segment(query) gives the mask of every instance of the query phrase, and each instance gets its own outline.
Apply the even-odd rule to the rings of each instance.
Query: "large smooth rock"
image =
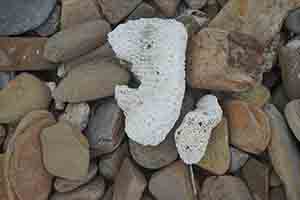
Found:
[[[43,152],[43,159],[45,167],[50,173],[56,176],[72,180],[81,180],[88,175],[89,161],[89,145],[87,139],[85,138],[77,127],[72,127],[72,125],[65,121],[61,121],[56,124],[52,126],[48,127],[44,129],[41,135],[41,141]]]
[[[120,84],[120,85],[128,83],[130,77],[128,72],[115,63],[106,61],[99,58],[80,65],[68,73],[66,77],[60,82],[58,86],[54,91],[54,98],[62,102],[70,102],[75,103],[85,101],[93,100],[109,96],[113,96],[115,86]]]
[[[300,59],[299,55],[298,50],[300,47],[300,40],[296,39],[291,41],[287,44],[287,45],[280,48],[279,55],[279,63],[282,73],[282,80],[285,91],[287,95],[291,100],[294,99],[299,99],[300,97],[300,93],[299,88],[300,80],[299,76],[300,72]]]
[[[14,133],[9,142],[5,156],[4,172],[6,193],[10,200],[26,200],[31,199],[48,200],[48,197],[51,191],[53,176],[48,173],[44,166],[42,158],[42,150],[40,142],[40,135],[43,129],[54,124],[55,120],[53,116],[46,111],[33,111],[25,116],[18,125]]]
[[[131,13],[142,1],[143,0],[97,0],[99,3],[102,9],[102,11],[105,16],[111,24],[116,24],[118,23]]]
[[[56,191],[61,192],[69,192],[78,188],[90,182],[97,174],[98,170],[97,163],[95,162],[91,162],[89,168],[88,174],[80,180],[71,180],[57,177],[54,182],[54,187]]]
[[[256,154],[262,153],[267,147],[270,142],[271,134],[270,126],[269,121],[266,115],[262,109],[254,105],[248,104],[242,101],[236,100],[232,100],[234,101],[227,102],[225,106],[225,113],[228,117],[230,133],[230,140],[231,144],[244,151]]]
[[[169,166],[164,168],[159,171],[154,173],[151,178],[149,184],[149,190],[156,200],[174,200],[193,199],[193,195],[192,186],[190,179],[188,167],[182,161],[178,161]]]
[[[22,37],[0,37],[0,71],[23,71],[32,70],[30,71],[42,70],[55,69],[56,65],[49,62],[43,57],[44,47],[47,41],[47,38],[35,37],[28,38]]]
[[[291,129],[293,133],[300,142],[300,100],[294,100],[290,102],[286,105],[284,112],[285,116],[289,126]]]
[[[114,99],[110,98],[96,106],[96,107],[92,115],[88,124],[87,133],[87,137],[89,141],[91,149],[96,155],[100,155],[112,152],[120,145],[125,135],[124,130],[124,118],[123,114],[121,110],[118,106]]]
[[[26,73],[21,73],[23,74],[18,75],[15,79],[10,81],[8,85],[0,91],[0,123],[8,123],[20,120],[24,116],[28,113],[34,110],[47,109],[51,100],[51,96],[49,88],[41,81],[37,78],[30,74]]]
[[[99,11],[98,6],[94,0],[83,0],[85,1],[79,0],[63,0],[62,3],[61,25],[61,28],[64,29],[69,28],[82,23],[95,20],[100,19],[102,18]]]
[[[231,91],[236,92],[245,91],[256,85],[256,83],[262,81],[262,74],[266,69],[262,68],[263,60],[263,48],[257,40],[248,35],[236,32],[230,32],[214,28],[204,28],[191,38],[188,49],[187,66],[187,80],[189,85],[194,88]]]
[[[140,200],[146,187],[147,183],[147,182],[144,176],[132,162],[127,158],[123,161],[123,162],[122,166],[115,180],[113,196],[113,200]]]
[[[180,2],[180,0],[154,0],[154,1],[163,13],[165,16],[169,17],[173,17],[175,16],[177,12],[177,8]]]
[[[283,183],[286,191],[287,200],[299,200],[300,198],[300,162],[300,153],[297,147],[294,139],[283,117],[273,104],[269,104],[265,106],[265,110],[267,114],[270,121],[272,137],[271,142],[268,148],[268,153],[270,157],[273,166],[276,172],[279,176]]]
[[[50,38],[48,40],[45,46],[44,53],[44,57],[50,61],[57,63],[60,62],[64,62],[72,59],[87,53],[99,47],[105,43],[107,38],[107,34],[111,31],[110,25],[106,21],[102,20],[96,20],[92,21],[77,25],[65,30],[63,30],[57,33]]]
[[[267,165],[255,159],[249,159],[241,171],[242,175],[242,177],[245,181],[249,189],[256,200],[269,200],[269,183],[270,167]]]
[[[229,133],[227,119],[223,118],[216,128],[213,129],[211,137],[204,156],[200,162],[197,165],[204,169],[205,169],[215,174],[221,175],[226,173],[228,170],[230,166],[231,156],[229,144]]]
[[[200,194],[200,199],[203,200],[254,200],[251,195],[246,185],[240,178],[232,176],[211,176],[206,179],[203,184]]]
[[[239,31],[250,35],[259,40],[262,45],[265,45],[272,40],[275,35],[280,31],[283,22],[287,14],[290,9],[295,8],[300,5],[300,2],[297,0],[285,0],[281,1],[273,0],[263,0],[265,1],[257,0],[230,0],[214,19],[210,22],[209,27],[214,28],[221,28],[225,30],[232,31]]]
[[[104,194],[106,185],[104,180],[103,177],[99,176],[94,179],[94,180],[87,184],[73,191],[64,193],[59,193],[57,192],[52,195],[49,199],[50,200],[97,200],[101,199]]]
[[[107,179],[110,180],[114,180],[118,173],[125,158],[128,157],[129,157],[129,153],[128,146],[127,142],[124,142],[123,144],[118,147],[115,151],[109,154],[102,156],[99,161],[99,170],[102,175]]]
[[[20,34],[33,29],[37,27],[43,23],[48,17],[56,4],[56,0],[49,0],[45,1],[35,0],[11,0],[7,1],[1,1],[0,6],[0,36],[7,35],[15,35]]]

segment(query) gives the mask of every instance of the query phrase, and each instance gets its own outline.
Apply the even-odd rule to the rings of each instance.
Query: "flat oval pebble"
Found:
[[[284,111],[286,119],[288,123],[288,124],[296,138],[300,141],[300,100],[298,99],[299,100],[294,100],[288,103],[286,106]]]
[[[69,123],[65,121],[61,121],[54,125],[44,129],[41,135],[41,140],[43,152],[43,159],[45,167],[50,173],[56,176],[73,180],[80,180],[87,176],[88,172],[89,162],[89,145],[87,139],[82,134],[78,128],[74,127]]]
[[[6,1],[1,1],[0,6],[0,36],[7,35],[15,35],[20,34],[33,29],[37,27],[43,23],[48,17],[56,4],[56,0],[49,0],[45,1],[37,0],[10,0]]]
[[[23,73],[19,75],[14,79],[10,81],[8,85],[0,91],[0,123],[8,123],[19,120],[26,114],[34,110],[47,109],[51,99],[51,95],[49,89],[44,83],[34,76],[28,73]]]

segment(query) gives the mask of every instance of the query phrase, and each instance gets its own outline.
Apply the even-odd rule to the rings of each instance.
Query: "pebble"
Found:
[[[54,187],[57,192],[69,192],[74,190],[88,183],[94,178],[96,177],[98,171],[98,167],[96,162],[91,162],[89,167],[88,174],[80,180],[78,180],[74,181],[62,178],[57,177],[54,182]]]
[[[268,153],[273,166],[276,172],[279,176],[282,181],[285,188],[286,194],[288,200],[300,200],[300,170],[300,155],[298,150],[294,139],[283,117],[273,104],[267,104],[264,109],[267,114],[270,121],[271,127],[272,138],[268,148]]]
[[[52,195],[49,199],[50,200],[97,200],[101,199],[104,194],[106,185],[104,180],[103,177],[99,176],[94,179],[94,180],[87,184],[80,187],[73,191],[64,193],[59,193],[57,192]]]
[[[268,118],[262,109],[254,105],[248,104],[242,101],[234,100],[229,102],[225,106],[225,113],[228,117],[229,126],[230,134],[230,143],[234,146],[242,150],[250,153],[259,154],[263,152],[267,147],[270,142],[271,135],[270,126]]]
[[[291,40],[287,45],[280,48],[279,53],[279,64],[282,71],[282,80],[285,91],[287,95],[291,100],[300,98],[300,94],[298,86],[299,86],[300,82],[300,59],[299,55],[298,50],[300,46],[300,40]]]
[[[0,72],[0,90],[4,88],[8,85],[9,81],[15,78],[15,73],[13,72]]]
[[[47,41],[47,38],[37,37],[30,37],[32,38],[26,37],[0,37],[0,71],[22,71],[31,70],[31,71],[55,69],[56,65],[49,62],[43,57],[44,47]]]
[[[86,134],[90,144],[91,149],[95,154],[100,155],[112,152],[120,145],[125,135],[124,130],[124,118],[123,114],[121,110],[118,106],[114,99],[110,98],[96,106],[88,124],[87,132]]]
[[[187,65],[187,83],[193,88],[230,91],[235,92],[239,92],[248,90],[262,80],[262,73],[266,70],[261,67],[263,60],[263,49],[257,40],[248,35],[236,32],[230,32],[215,28],[204,28],[192,37],[188,46]],[[230,48],[226,48],[229,44]]]
[[[289,200],[286,197],[285,192],[283,187],[277,187],[270,190],[270,200]]]
[[[100,172],[106,179],[111,180],[115,180],[116,177],[120,169],[123,162],[126,157],[129,157],[129,153],[128,146],[127,142],[124,142],[123,144],[118,147],[115,151],[109,154],[102,156],[99,161],[99,170]]]
[[[50,90],[48,88],[45,84],[37,78],[32,75],[28,73],[22,73],[15,78],[15,79],[10,81],[6,87],[0,91],[0,123],[8,123],[20,120],[23,116],[32,111],[42,109],[47,109],[49,105],[51,98]]]
[[[87,176],[88,172],[89,164],[89,145],[87,140],[82,134],[78,128],[70,126],[72,125],[65,121],[61,121],[54,125],[44,129],[41,135],[41,140],[43,152],[43,159],[45,167],[51,174],[60,177],[72,180],[80,180]]]
[[[282,85],[280,85],[274,89],[272,93],[272,99],[271,101],[281,113],[284,113],[284,110],[286,106],[289,102],[290,101],[286,94],[286,93]]]
[[[153,174],[149,182],[149,189],[150,193],[154,196],[156,200],[174,200],[193,199],[192,185],[190,181],[189,170],[187,165],[180,161],[178,161],[158,171]]]
[[[129,80],[130,76],[128,72],[115,63],[106,61],[99,58],[100,59],[95,59],[81,65],[70,71],[65,78],[61,81],[57,87],[54,92],[54,98],[58,101],[75,103],[93,100],[114,95],[114,90],[116,85],[123,84],[127,84]]]
[[[228,170],[230,166],[231,157],[229,143],[229,135],[227,119],[223,117],[223,120],[218,124],[216,128],[213,129],[211,137],[204,156],[200,162],[197,165],[206,170],[211,172],[215,174],[221,175],[225,174]]]
[[[163,14],[167,17],[174,17],[176,15],[177,11],[177,7],[179,6],[180,0],[154,0],[154,1],[158,7],[159,7]]]
[[[169,134],[165,140],[163,142],[156,146],[144,146],[135,142],[134,141],[129,139],[130,152],[133,159],[141,166],[148,169],[158,169],[168,165],[177,159],[178,155],[174,139],[174,134]]]
[[[71,123],[72,125],[77,127],[80,128],[81,131],[85,129],[87,126],[89,119],[90,112],[90,108],[88,104],[86,103],[72,103],[68,104],[64,112],[59,118],[60,121],[67,121]]]
[[[64,62],[85,54],[92,50],[96,49],[105,43],[107,38],[107,34],[111,31],[110,25],[106,21],[102,20],[96,20],[90,21],[85,23],[74,26],[68,29],[63,30],[55,34],[47,40],[45,45],[44,54],[43,54],[46,59],[55,63]]]
[[[255,38],[264,46],[268,44],[280,30],[282,26],[281,25],[288,12],[291,8],[295,7],[298,3],[290,1],[280,2],[282,1],[266,0],[263,1],[259,0],[244,1],[234,0],[230,0],[226,5],[210,23],[209,26],[211,28],[220,28],[229,31],[240,31],[244,33],[248,34]]]
[[[94,0],[87,0],[83,1],[79,0],[63,0],[62,3],[62,12],[60,22],[61,20],[61,28],[64,29],[70,28],[76,25],[95,20],[103,18],[102,17],[96,3]]]
[[[45,1],[35,0],[28,1],[11,0],[7,1],[2,1],[0,5],[0,36],[9,35],[17,35],[33,29],[37,27],[43,23],[48,17],[56,4],[56,0],[49,0]]]
[[[200,9],[202,8],[207,4],[208,0],[184,0],[191,9]]]
[[[155,15],[159,12],[156,9],[149,4],[144,2],[142,2],[128,17],[127,19],[130,20],[134,20],[142,18],[150,18],[155,17]]]
[[[270,167],[267,165],[255,159],[251,158],[247,162],[241,171],[242,177],[245,181],[250,191],[255,198],[255,199],[260,200],[269,200],[269,181]]]
[[[102,11],[104,15],[111,24],[117,24],[121,21],[133,11],[142,1],[143,0],[97,0],[99,3],[101,7]]]
[[[294,100],[288,103],[286,106],[284,111],[285,117],[292,132],[299,141],[300,141],[300,99],[296,100]]]
[[[271,93],[270,93],[269,89],[261,84],[257,84],[257,85],[244,92],[236,93],[232,94],[235,98],[236,99],[246,102],[250,104],[253,104],[259,107],[261,107],[263,106],[270,101],[271,97]]]
[[[245,164],[248,160],[250,156],[246,153],[236,148],[232,147],[230,147],[231,155],[231,159],[230,170],[228,170],[232,173],[234,173],[240,170]]]
[[[270,187],[277,187],[282,185],[282,183],[279,176],[277,174],[273,168],[270,174]]]
[[[200,194],[200,199],[203,200],[254,200],[251,195],[246,185],[240,178],[232,176],[211,176],[206,179],[203,184],[202,187]]]
[[[145,177],[144,176],[135,165],[131,162],[129,158],[125,158],[125,159],[122,164],[121,168],[115,180],[113,196],[113,200],[140,200],[147,185],[147,181]]]
[[[8,148],[5,154],[4,172],[6,193],[7,193],[10,200],[25,200],[32,199],[47,200],[51,191],[52,181],[52,176],[48,173],[44,167],[42,157],[42,150],[40,142],[40,136],[43,129],[54,124],[55,120],[53,116],[46,111],[33,111],[25,116],[18,125],[13,135],[10,140]]]
[[[297,9],[291,10],[285,20],[285,26],[287,29],[289,31],[296,34],[300,34],[300,10],[298,7]]]
[[[52,35],[58,31],[59,30],[59,26],[61,14],[61,7],[60,5],[56,5],[55,9],[53,10],[51,14],[45,22],[41,25],[35,29],[34,30],[38,35],[44,37],[48,37]]]

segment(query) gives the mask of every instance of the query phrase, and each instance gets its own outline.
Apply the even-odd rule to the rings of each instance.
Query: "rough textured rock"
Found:
[[[232,173],[236,172],[244,166],[244,165],[248,160],[250,156],[247,153],[243,152],[236,148],[232,147],[230,147],[231,155],[231,159],[230,170],[228,170]]]
[[[87,137],[89,141],[92,152],[93,151],[98,155],[109,153],[115,150],[121,143],[124,137],[124,117],[121,110],[113,99],[108,99],[99,105],[95,107],[95,111],[92,114],[90,120],[88,124],[87,133]]]
[[[149,184],[149,190],[156,200],[173,200],[192,199],[193,197],[192,185],[191,185],[189,173],[188,168],[183,162],[179,161],[178,161],[167,167],[162,169],[159,171],[154,173],[151,178]]]
[[[270,142],[271,134],[270,126],[268,118],[262,109],[254,105],[248,104],[242,101],[234,100],[233,101],[227,102],[224,108],[225,109],[225,113],[228,117],[230,134],[230,140],[231,144],[244,151],[256,154],[262,153],[267,147]]]
[[[286,194],[288,200],[296,200],[300,199],[300,171],[298,170],[300,167],[300,155],[295,142],[282,115],[279,112],[273,104],[269,104],[265,106],[265,110],[270,120],[272,137],[271,142],[268,148],[268,153],[271,159],[272,164],[276,172],[279,176],[282,181],[285,188]]]
[[[105,16],[111,24],[116,24],[118,23],[131,13],[142,1],[143,0],[98,0],[99,3],[102,9],[102,11]]]
[[[246,185],[240,178],[231,176],[223,176],[215,177],[217,176],[212,176],[208,178],[207,178],[203,184],[200,195],[200,199],[203,200],[254,200],[251,196],[251,195]]]
[[[64,193],[59,193],[57,192],[52,195],[49,199],[50,200],[86,200],[84,199],[93,200],[100,200],[103,195],[105,191],[105,187],[106,185],[104,180],[103,177],[99,176],[92,181],[86,185],[83,186],[73,191]]]
[[[147,182],[144,176],[128,158],[126,158],[123,162],[122,166],[116,178],[114,186],[113,199],[114,200],[140,200],[145,189],[147,184]]]
[[[95,162],[91,162],[89,168],[88,174],[80,180],[73,181],[68,179],[60,178],[56,178],[54,182],[54,187],[56,191],[61,192],[69,192],[78,188],[90,182],[97,174],[98,170],[97,163]]]
[[[188,5],[190,8],[195,9],[200,9],[202,8],[207,4],[208,0],[184,0]]]
[[[1,2],[0,9],[0,36],[7,35],[15,35],[20,34],[33,29],[37,27],[43,23],[48,17],[56,4],[56,0],[46,0],[48,1],[33,0],[29,1],[25,0],[12,0],[6,1]]]
[[[220,12],[212,21],[209,26],[210,27],[220,28],[225,30],[232,31],[239,31],[250,35],[257,39],[263,45],[265,45],[272,40],[272,39],[280,30],[283,22],[289,10],[296,7],[300,5],[300,2],[296,0],[286,0],[282,1],[272,0],[263,0],[265,1],[257,0],[230,0]]]
[[[19,120],[26,114],[34,110],[47,109],[51,99],[50,91],[46,85],[37,78],[27,73],[23,73],[19,75],[14,79],[10,81],[6,87],[0,91],[0,123],[8,123],[13,122]]]
[[[282,85],[279,85],[278,87],[274,89],[272,95],[272,99],[271,101],[281,113],[284,113],[284,110],[286,106],[289,102],[290,101],[286,94],[286,93]]]
[[[129,78],[129,73],[118,65],[116,63],[108,62],[100,58],[98,59],[92,60],[77,67],[68,73],[66,77],[60,82],[58,86],[54,91],[54,98],[60,101],[65,102],[70,102],[75,103],[85,101],[93,100],[104,97],[113,96],[115,86],[119,84],[124,84],[128,83]]]
[[[269,200],[269,181],[270,167],[267,165],[255,159],[249,159],[241,171],[242,173],[242,177],[245,181],[250,191],[255,198],[255,199],[260,200]]]
[[[34,32],[38,34],[39,36],[46,37],[50,36],[57,32],[59,29],[60,20],[61,12],[61,7],[58,3],[48,18],[45,22],[35,29],[34,28]]]
[[[107,179],[110,180],[114,180],[118,173],[121,167],[122,163],[126,157],[129,157],[129,153],[128,146],[127,142],[125,142],[113,152],[104,156],[100,158],[99,163],[99,170],[102,175]]]
[[[150,4],[144,2],[142,3],[129,15],[127,19],[129,20],[133,20],[143,18],[148,18],[155,17],[155,16],[158,12],[155,8],[150,5]]]
[[[80,24],[90,21],[96,20],[102,18],[97,7],[96,1],[92,0],[87,0],[83,1],[79,0],[63,0],[62,3],[61,27],[63,29],[69,28],[74,26]]]
[[[210,139],[212,130],[221,122],[223,113],[222,109],[220,106],[216,97],[212,95],[204,95],[198,102],[195,110],[190,112],[185,116],[181,125],[177,129],[175,133],[175,141],[178,153],[183,161],[187,164],[194,164],[199,162],[203,157]]]
[[[287,200],[284,189],[283,187],[277,187],[272,189],[271,188],[270,195],[270,200]]]
[[[300,24],[299,20],[300,16],[300,10],[299,8],[297,9],[291,10],[288,15],[286,19],[285,20],[285,27],[291,32],[298,34],[300,33]]]
[[[177,8],[180,2],[180,0],[154,0],[154,1],[163,13],[165,16],[169,17],[173,17],[175,16],[177,12]]]
[[[139,144],[155,146],[162,142],[174,125],[179,116],[185,89],[185,74],[184,69],[185,53],[187,42],[187,34],[186,30],[182,24],[173,20],[166,20],[155,18],[148,19],[132,20],[115,28],[113,32],[109,33],[109,41],[118,57],[132,63],[131,71],[141,83],[137,89],[122,85],[116,87],[115,92],[115,96],[120,107],[124,112],[126,117],[125,124],[125,131],[130,138]]]
[[[56,65],[52,64],[43,57],[44,47],[48,39],[44,38],[32,37],[33,38],[15,37],[0,37],[0,71],[15,71],[36,70],[40,70],[55,69]]]
[[[239,92],[244,91],[249,89],[262,80],[262,73],[266,70],[261,67],[263,63],[263,48],[257,40],[248,35],[236,32],[230,32],[214,28],[204,28],[191,38],[188,51],[189,53],[187,64],[187,80],[190,86],[195,88],[230,91]]]
[[[279,52],[279,64],[281,68],[282,72],[282,76],[283,84],[285,91],[287,95],[290,99],[296,99],[300,98],[300,94],[298,86],[299,86],[300,82],[299,76],[300,72],[300,61],[299,52],[300,44],[300,40],[295,39],[295,40],[290,41],[286,46],[281,47],[280,51]]]
[[[284,111],[287,122],[293,133],[300,142],[300,100],[294,100],[290,102],[286,105],[286,106]]]
[[[89,145],[87,140],[82,134],[78,128],[70,126],[72,125],[65,121],[61,121],[54,125],[44,129],[41,135],[41,141],[43,152],[43,159],[45,167],[50,173],[56,176],[73,180],[78,180],[82,179],[87,176],[88,172],[89,164]]]
[[[226,118],[222,118],[224,119],[213,129],[204,157],[201,160],[197,165],[204,169],[205,169],[215,174],[221,175],[226,173],[228,170],[230,166],[231,156],[229,144],[229,135],[228,126]]]
[[[43,128],[50,126],[55,123],[54,117],[46,111],[33,111],[25,116],[18,125],[13,135],[10,140],[5,154],[4,173],[6,193],[10,200],[25,200],[32,199],[47,200],[51,190],[52,177],[44,167],[42,159],[42,150],[40,142],[40,135]]]
[[[247,102],[247,103],[257,105],[255,106],[261,107],[263,106],[270,101],[271,95],[269,89],[261,84],[259,84],[255,86],[244,92],[239,93],[235,93],[234,96],[236,99]]]
[[[92,50],[93,50],[102,45],[106,42],[108,32],[111,30],[110,26],[106,21],[102,20],[96,20],[92,21],[77,25],[65,30],[63,30],[57,33],[50,38],[48,40],[45,46],[44,53],[44,57],[50,61],[57,63],[58,62],[64,62],[87,53]]]

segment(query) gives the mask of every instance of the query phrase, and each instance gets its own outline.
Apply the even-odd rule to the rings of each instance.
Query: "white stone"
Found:
[[[68,104],[65,110],[65,114],[64,112],[59,118],[59,120],[65,120],[70,122],[71,124],[80,128],[80,130],[84,130],[87,126],[89,118],[90,112],[90,108],[88,104],[86,103],[71,103],[69,104]]]
[[[127,86],[117,86],[115,89],[115,97],[120,107],[124,112],[126,119],[125,131],[130,138],[139,144],[155,146],[162,142],[174,125],[179,116],[185,89],[185,57],[187,42],[187,32],[183,24],[174,20],[170,20],[154,18],[129,21],[125,24],[121,24],[108,35],[109,42],[118,57],[132,64],[131,70],[136,77],[141,83],[138,89],[130,88]]]
[[[193,111],[189,112],[184,118],[183,122],[175,132],[175,140],[177,149],[180,156],[183,161],[187,164],[194,164],[199,162],[203,157],[205,153],[211,134],[212,130],[221,122],[223,112],[220,106],[216,97],[212,95],[206,95],[199,100],[197,104],[197,108]]]

